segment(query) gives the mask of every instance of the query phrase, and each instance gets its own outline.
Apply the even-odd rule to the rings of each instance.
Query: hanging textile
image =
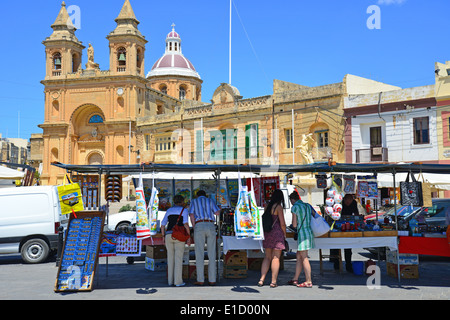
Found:
[[[264,240],[264,234],[262,226],[262,219],[260,211],[256,203],[256,198],[254,194],[253,188],[249,191],[247,186],[242,186],[241,178],[239,173],[238,179],[239,191],[239,195],[237,204],[235,210],[235,231],[236,237],[241,238],[252,238],[255,240]]]
[[[144,191],[143,184],[142,174],[140,174],[138,187],[136,189],[136,232],[138,240],[142,240],[151,237],[150,231],[146,204]]]
[[[150,235],[153,236],[157,234],[158,211],[159,207],[159,199],[158,195],[159,193],[157,189],[156,189],[153,184],[152,191],[152,195],[149,204],[149,209],[148,207],[149,212],[150,230]]]

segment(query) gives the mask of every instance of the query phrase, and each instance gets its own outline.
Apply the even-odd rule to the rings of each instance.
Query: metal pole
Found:
[[[292,116],[291,120],[292,124],[292,156],[292,164],[295,165],[295,146],[294,148],[295,142],[294,144],[295,139],[295,135],[294,120],[294,109],[292,109]]]
[[[393,171],[393,178],[394,196],[394,206],[395,216],[396,230],[398,235],[398,221],[397,208],[397,204],[396,197],[397,199],[396,188],[396,182],[395,175],[396,173],[394,168]],[[397,247],[397,254],[396,252],[397,258],[397,270],[399,284],[401,281],[400,267],[399,260],[399,250]]]
[[[217,282],[220,282],[220,258],[221,254],[219,242],[223,236],[221,234],[220,213],[217,219],[218,232],[218,236],[215,243],[216,243],[216,262]],[[218,201],[218,196],[220,188],[220,175],[221,171],[219,168],[216,172],[216,205]]]
[[[231,86],[232,80],[232,0],[230,0],[230,22],[229,29],[230,27],[229,34],[229,83]]]

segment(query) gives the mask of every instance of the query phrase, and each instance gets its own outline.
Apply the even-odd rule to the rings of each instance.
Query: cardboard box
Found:
[[[160,245],[148,246],[147,244],[146,249],[146,257],[147,257],[151,259],[166,259],[167,257],[167,250],[165,246],[164,245]]]
[[[411,254],[399,253],[399,264],[402,265],[418,265],[419,263],[419,255],[417,254]],[[397,264],[397,251],[386,250],[386,262],[392,263],[393,264]]]
[[[256,271],[260,271],[261,269],[262,263],[264,259],[265,258],[248,258],[248,270]]]
[[[145,269],[151,271],[166,271],[167,269],[167,259],[153,259],[146,257],[145,262]]]
[[[247,266],[248,264],[247,252],[245,251],[230,251],[225,255],[224,262],[225,266]]]
[[[419,272],[418,265],[400,265],[400,275],[401,279],[418,279],[419,277]],[[393,277],[398,278],[398,273],[397,264],[389,263],[388,261],[387,266],[387,273],[388,275]]]
[[[247,265],[233,266],[225,265],[224,268],[224,278],[231,279],[242,279],[247,278],[247,272],[248,270]]]
[[[182,278],[186,280],[192,280],[196,281],[197,279],[197,274],[196,265],[194,264],[186,264],[188,265],[183,265],[182,274]],[[204,268],[204,274],[206,280],[208,277],[208,265],[206,262]]]

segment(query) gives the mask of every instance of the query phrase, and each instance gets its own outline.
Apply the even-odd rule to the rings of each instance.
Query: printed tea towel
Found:
[[[142,174],[140,174],[138,187],[136,189],[136,232],[138,240],[142,240],[150,237],[151,236],[150,232],[149,223],[147,212],[147,208],[145,200],[145,196],[144,192]]]
[[[159,203],[158,190],[153,186],[152,190],[152,194],[150,199],[148,211],[149,211],[150,232],[150,235],[153,236],[157,234],[157,229],[158,213]]]
[[[249,192],[247,186],[242,186],[240,175],[238,176],[239,186],[239,195],[237,203],[235,210],[235,233],[236,237],[241,238],[252,238],[255,240],[264,240],[264,234],[262,226],[262,219],[260,211],[256,204],[256,200],[253,189],[253,183],[251,182],[252,189]]]

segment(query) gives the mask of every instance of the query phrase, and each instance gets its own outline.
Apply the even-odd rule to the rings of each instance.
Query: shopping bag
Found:
[[[426,207],[432,207],[432,200],[431,191],[432,193],[431,187],[432,189],[431,183],[425,181],[424,177],[422,173],[420,173],[418,177],[418,181],[420,181],[421,178],[422,180],[422,184],[423,202],[423,206]]]
[[[405,182],[400,182],[400,201],[402,206],[408,206],[423,207],[423,198],[422,183],[416,180],[412,172],[408,173],[408,174]],[[410,183],[409,178],[411,174],[412,181]]]
[[[320,215],[316,213],[312,206],[310,206],[313,214],[310,225],[312,231],[314,235],[314,237],[319,237],[329,232],[331,228],[324,218]]]
[[[137,239],[141,240],[149,238],[151,236],[150,232],[149,221],[147,213],[147,208],[143,186],[142,174],[140,174],[139,183],[138,187],[136,189],[136,229]]]
[[[185,209],[185,207],[184,206],[179,216],[175,225],[173,226],[172,231],[172,238],[173,240],[177,240],[182,242],[186,242],[190,237],[190,235],[187,231],[184,225],[180,226],[179,223],[182,217],[183,212]]]
[[[57,187],[58,195],[60,203],[61,211],[61,215],[66,215],[75,212],[83,211],[84,209],[83,201],[82,197],[81,188],[78,183],[73,183],[69,176],[66,174],[65,179],[64,177],[63,185]]]

